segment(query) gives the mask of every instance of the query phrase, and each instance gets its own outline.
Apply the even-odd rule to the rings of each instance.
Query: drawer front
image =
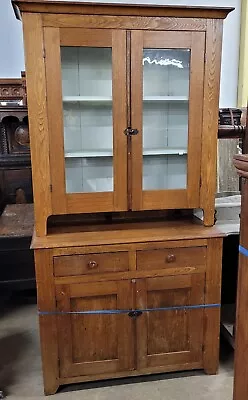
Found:
[[[158,269],[179,267],[202,266],[206,266],[206,247],[191,247],[189,248],[175,248],[157,249],[151,250],[137,251],[137,270],[154,270]]]
[[[103,253],[93,254],[95,253],[88,254],[74,255],[54,257],[54,276],[68,276],[100,273],[105,272],[111,272],[128,271],[128,252],[119,252],[117,253]]]

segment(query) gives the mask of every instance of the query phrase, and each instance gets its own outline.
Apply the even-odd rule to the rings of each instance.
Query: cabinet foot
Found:
[[[215,365],[214,367],[210,367],[204,368],[204,370],[205,374],[210,375],[217,375],[218,373],[218,367],[217,369]]]
[[[52,395],[56,393],[59,387],[60,386],[56,383],[58,382],[54,383],[54,385],[44,386],[44,393],[47,397],[47,395]]]

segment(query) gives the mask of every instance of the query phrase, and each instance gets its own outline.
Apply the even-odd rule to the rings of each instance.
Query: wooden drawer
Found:
[[[128,271],[128,252],[118,252],[114,253],[83,254],[64,256],[54,257],[54,276],[70,276],[77,275],[92,274],[106,272],[111,272]]]
[[[197,266],[202,266],[206,265],[206,247],[193,247],[185,248],[175,248],[155,249],[151,250],[137,251],[137,270],[145,270],[149,269],[154,270],[164,268],[182,267]]]

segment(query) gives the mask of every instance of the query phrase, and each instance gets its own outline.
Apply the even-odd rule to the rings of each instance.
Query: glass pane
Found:
[[[63,106],[64,116],[64,140],[65,162],[66,188],[66,193],[95,192],[100,192],[113,191],[113,132],[112,109],[112,48],[67,47],[61,47],[62,83]]]
[[[144,49],[143,54],[143,190],[150,190],[175,189],[185,189],[187,185],[187,161],[188,139],[188,110],[189,90],[190,68],[190,49]]]

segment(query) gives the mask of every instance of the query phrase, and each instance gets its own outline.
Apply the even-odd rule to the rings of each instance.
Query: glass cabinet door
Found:
[[[134,32],[132,38],[132,46],[136,48],[136,54],[132,64],[137,66],[132,77],[132,85],[136,90],[132,90],[132,127],[138,129],[140,134],[132,138],[132,147],[136,156],[140,154],[139,167],[134,171],[132,184],[136,195],[133,199],[133,209],[139,209],[196,207],[199,199],[200,160],[201,150],[200,145],[203,85],[203,69],[204,57],[197,53],[198,48],[202,53],[204,46],[202,42],[203,36],[200,32],[200,41],[202,48],[201,50],[194,33],[162,32]],[[197,141],[193,140],[198,137]]]
[[[127,195],[121,195],[126,185],[127,164],[126,139],[124,133],[126,126],[126,99],[125,95],[126,85],[126,53],[125,32],[120,31],[116,34],[109,30],[87,30],[71,28],[73,29],[60,29],[59,46],[57,57],[58,68],[61,78],[60,85],[57,89],[57,96],[60,91],[60,123],[54,126],[54,144],[61,150],[57,157],[57,161],[60,167],[56,169],[56,174],[60,174],[60,188],[57,184],[57,175],[53,174],[52,190],[57,193],[57,204],[53,204],[57,210],[63,197],[67,212],[91,212],[103,211],[127,210]],[[49,57],[55,58],[49,49]],[[120,171],[119,163],[121,163],[124,170]],[[53,92],[54,103],[56,96]]]
[[[186,189],[187,185],[187,160],[188,138],[188,118],[189,96],[190,58],[190,49],[144,49],[142,62],[143,66],[143,177],[142,186],[143,190],[180,189]]]
[[[61,47],[62,88],[63,104],[64,126],[64,145],[66,188],[66,193],[113,192],[113,130],[112,107],[112,48],[84,47]]]

